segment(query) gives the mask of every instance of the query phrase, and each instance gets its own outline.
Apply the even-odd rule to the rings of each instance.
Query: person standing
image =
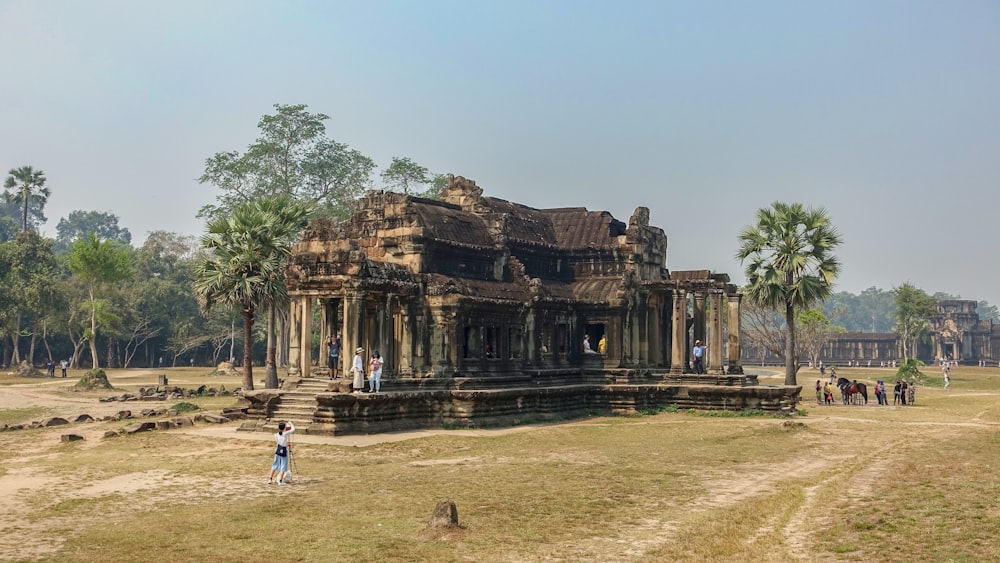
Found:
[[[602,335],[598,343],[598,351],[601,355],[605,355],[607,352],[607,344],[606,335]]]
[[[900,400],[901,384],[899,380],[897,380],[894,387],[894,407],[898,404]]]
[[[950,384],[950,370],[946,369],[943,371],[944,383],[944,389],[948,389],[948,388]]]
[[[285,477],[288,472],[289,450],[289,444],[290,436],[295,430],[294,424],[290,423],[280,422],[278,425],[278,432],[274,434],[276,442],[276,448],[271,470],[267,484],[272,484],[277,475],[277,483],[280,485],[286,485]]]
[[[364,378],[365,372],[363,356],[364,348],[358,347],[352,363],[351,373],[353,377],[353,382],[352,389],[353,393],[361,393],[364,386]]]
[[[704,353],[707,346],[703,345],[701,340],[696,340],[692,353],[694,360],[694,372],[698,374],[705,374],[704,361]]]
[[[60,363],[61,372],[62,378],[66,378],[67,376],[68,361],[66,359],[62,359]]]
[[[330,370],[330,379],[333,379],[338,376],[339,358],[341,347],[341,339],[339,333],[335,336],[328,337],[328,366]]]
[[[369,391],[372,393],[377,393],[380,389],[380,381],[384,362],[379,353],[378,350],[374,350],[369,365],[369,375],[370,379],[369,384]]]
[[[823,386],[820,380],[816,380],[815,388],[817,405],[822,405],[822,396]]]

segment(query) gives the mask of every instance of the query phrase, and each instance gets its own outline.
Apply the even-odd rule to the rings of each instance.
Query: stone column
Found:
[[[671,374],[682,374],[685,368],[686,350],[686,293],[684,289],[674,289],[672,298],[671,362],[670,370]]]
[[[311,372],[312,321],[312,297],[304,296],[300,298],[300,366],[302,377],[309,377]]]
[[[694,303],[693,336],[695,340],[700,340],[704,343],[707,343],[706,334],[706,293],[702,291],[697,291],[694,295]]]
[[[645,367],[649,365],[650,335],[649,324],[651,316],[650,311],[649,294],[644,294],[639,296],[638,312],[637,316],[638,320],[637,327],[637,344],[638,366]]]
[[[320,307],[320,329],[319,336],[320,348],[318,365],[322,367],[328,364],[328,349],[326,345],[327,339],[331,334],[330,327],[330,312],[331,304],[329,299],[319,299]]]
[[[658,367],[662,366],[663,350],[664,348],[661,335],[662,315],[662,295],[658,293],[649,295],[649,317],[647,323],[648,329],[647,333],[649,342],[648,346],[650,353],[648,364],[653,367]]]
[[[345,361],[345,373],[349,374],[357,348],[361,346],[363,326],[363,307],[365,296],[363,292],[349,289],[345,291],[343,327],[341,332]]]
[[[741,336],[740,332],[741,314],[741,295],[737,293],[728,296],[728,347],[727,352],[729,361],[727,371],[730,374],[743,374],[741,362]]]
[[[385,300],[380,300],[376,305],[376,311],[377,317],[376,322],[378,334],[378,348],[381,356],[384,362],[383,369],[383,376],[391,372],[395,366],[391,365],[392,359],[392,351],[387,329],[390,324],[386,322],[388,314],[391,309],[391,303],[392,295],[390,294],[385,296]]]
[[[299,319],[299,303],[297,297],[291,296],[289,306],[289,341],[288,374],[291,376],[297,376],[301,374],[301,357],[300,353],[301,341],[301,323]]]
[[[400,344],[399,357],[399,373],[402,374],[412,375],[413,365],[412,361],[413,349],[413,329],[410,325],[412,318],[408,311],[408,302],[400,302],[399,333],[399,340]]]
[[[722,293],[721,289],[710,292],[711,307],[710,316],[710,340],[708,344],[708,356],[709,364],[707,373],[713,375],[722,375],[724,372],[722,362]]]

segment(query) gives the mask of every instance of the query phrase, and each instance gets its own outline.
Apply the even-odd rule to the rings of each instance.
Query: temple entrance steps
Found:
[[[317,407],[316,396],[321,393],[327,393],[330,381],[326,378],[310,378],[301,378],[293,390],[283,392],[277,400],[276,406],[272,410],[264,426],[268,431],[272,426],[276,432],[278,421],[290,421],[299,429],[305,431],[313,421],[315,411]]]

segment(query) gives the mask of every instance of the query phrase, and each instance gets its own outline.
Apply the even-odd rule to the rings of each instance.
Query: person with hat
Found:
[[[705,374],[704,361],[704,353],[707,346],[703,345],[702,340],[696,340],[692,353],[694,360],[694,372],[698,374]]]
[[[353,378],[353,382],[352,389],[353,393],[362,393],[364,386],[364,377],[365,373],[363,353],[364,353],[364,348],[358,347],[353,361],[351,371]]]

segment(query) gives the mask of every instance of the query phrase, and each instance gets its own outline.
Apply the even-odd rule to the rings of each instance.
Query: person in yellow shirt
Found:
[[[607,345],[606,336],[602,335],[599,341],[598,346],[598,353],[604,355],[607,351]]]

